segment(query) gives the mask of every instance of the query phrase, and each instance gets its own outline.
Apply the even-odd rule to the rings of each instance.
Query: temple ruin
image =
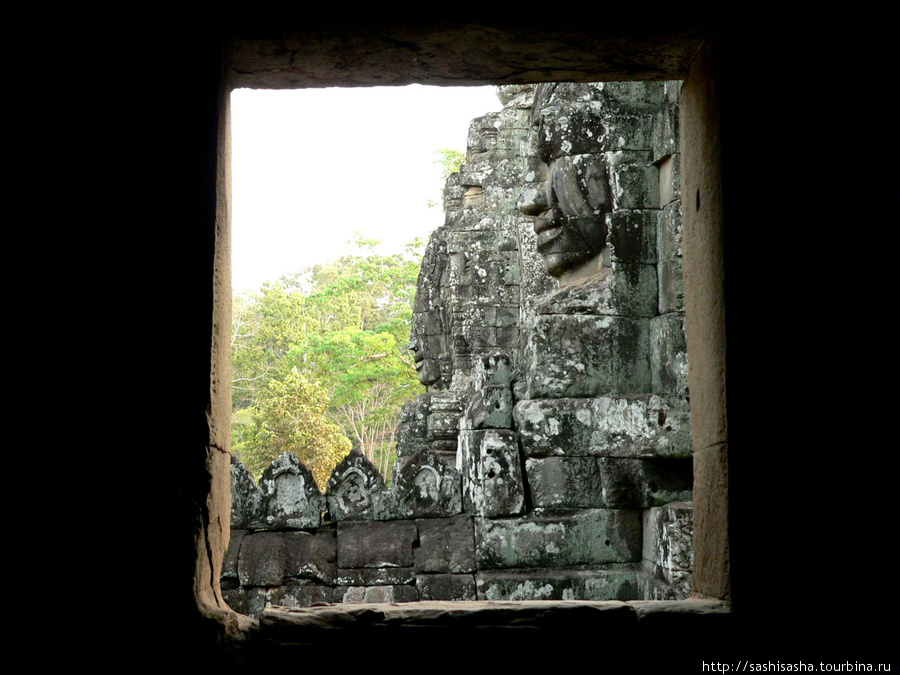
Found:
[[[288,453],[273,462],[257,486],[239,462],[232,465],[232,536],[221,581],[230,606],[253,617],[272,604],[299,607],[322,603],[507,600],[669,600],[689,597],[692,583],[692,473],[681,255],[680,161],[677,122],[679,82],[626,82],[622,83],[514,85],[499,88],[503,109],[471,121],[465,163],[444,188],[445,224],[430,236],[418,281],[410,346],[426,392],[403,408],[393,486],[357,451],[336,466],[323,496],[306,468]]]

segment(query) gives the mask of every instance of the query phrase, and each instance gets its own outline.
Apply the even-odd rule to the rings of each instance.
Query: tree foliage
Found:
[[[440,164],[442,168],[442,179],[446,180],[452,173],[459,172],[461,166],[466,160],[466,153],[462,151],[456,150],[449,148],[443,148],[435,152],[441,157],[434,162]]]
[[[440,157],[433,163],[441,165],[441,178],[443,182],[452,174],[460,171],[462,165],[466,160],[466,153],[462,151],[456,150],[449,148],[443,148],[435,152]],[[431,199],[428,202],[429,209],[440,205],[439,201]],[[441,201],[443,200],[444,188],[440,188]]]
[[[377,241],[357,237],[356,244],[363,255],[349,255],[263,285],[258,293],[238,295],[234,297],[233,366],[233,448],[258,477],[270,460],[289,449],[310,466],[322,486],[334,464],[353,446],[359,448],[387,476],[393,462],[395,434],[402,404],[422,391],[407,349],[422,241],[413,241],[402,254],[384,255],[376,253]],[[340,443],[331,431],[340,429],[345,443]]]
[[[272,460],[285,452],[290,451],[309,467],[321,488],[325,486],[332,469],[351,449],[351,443],[336,424],[327,417],[329,401],[328,394],[320,384],[308,380],[294,367],[281,379],[271,379],[261,392],[251,412],[250,428],[241,430],[245,435],[245,442],[241,450],[242,462],[256,477],[260,476]]]

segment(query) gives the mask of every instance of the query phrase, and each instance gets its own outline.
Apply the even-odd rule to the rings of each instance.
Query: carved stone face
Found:
[[[414,313],[411,338],[407,348],[412,352],[418,377],[422,384],[428,386],[434,384],[441,379],[441,368],[439,358],[443,350],[442,337],[444,330],[443,312],[440,306],[431,305],[423,311]]]
[[[427,386],[436,382],[440,377],[440,367],[438,361],[431,357],[426,345],[424,339],[418,336],[413,336],[407,348],[413,353],[416,371],[419,379],[422,384]]]
[[[519,208],[523,214],[533,219],[538,251],[542,255],[548,273],[557,277],[598,255],[605,243],[607,229],[606,214],[613,208],[605,155],[598,152],[582,152],[586,150],[599,149],[597,140],[585,143],[591,136],[588,129],[573,128],[573,124],[560,122],[567,118],[555,117],[552,124],[541,123],[538,129],[538,146],[541,165],[536,168],[535,180],[539,183],[528,188],[520,195]],[[571,121],[583,125],[590,123],[590,116],[581,116]],[[602,133],[602,127],[597,124],[596,135],[598,139]],[[577,138],[574,144],[566,137],[567,133]],[[565,154],[574,150],[580,154]]]

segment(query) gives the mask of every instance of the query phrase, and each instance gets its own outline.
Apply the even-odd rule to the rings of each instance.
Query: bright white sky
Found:
[[[385,241],[379,252],[397,252],[416,235],[424,238],[444,221],[440,207],[428,208],[429,198],[438,201],[442,184],[436,151],[444,147],[465,151],[469,120],[502,108],[493,87],[429,87],[415,85],[361,89],[237,90],[232,93],[233,283],[235,290],[258,290],[262,283],[352,251],[345,245],[355,232]]]

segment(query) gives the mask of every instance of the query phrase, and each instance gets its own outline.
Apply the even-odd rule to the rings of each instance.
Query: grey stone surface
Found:
[[[391,492],[394,502],[392,511],[400,518],[421,517],[448,517],[460,513],[462,509],[461,479],[459,473],[452,467],[447,465],[431,450],[423,449],[407,459],[395,474],[395,482]]]
[[[539,315],[529,329],[522,357],[524,370],[522,398],[588,397],[649,391],[651,387],[649,346],[649,320],[619,316]]]
[[[649,163],[649,157],[642,157],[638,158],[625,156],[621,153],[616,153],[611,163],[617,161],[622,163],[614,174],[616,179],[613,185],[614,204],[617,209],[650,209],[659,207],[659,182],[657,169]]]
[[[637,577],[641,599],[663,601],[683,600],[691,596],[692,590],[692,575],[691,571],[672,570],[656,565],[644,559]]]
[[[428,447],[427,436],[427,420],[430,413],[430,395],[423,394],[408,402],[401,409],[400,420],[397,430],[397,443],[396,447],[398,463],[419,451]]]
[[[525,463],[526,480],[533,505],[539,508],[553,507],[560,508],[600,508],[608,506],[603,490],[603,477],[598,457],[550,457],[548,458],[528,458]]]
[[[626,569],[604,569],[600,570],[543,570],[527,571],[479,572],[476,576],[478,599],[483,600],[582,600],[586,601],[633,600],[642,598],[637,571]]]
[[[456,440],[459,430],[459,420],[463,411],[463,404],[461,395],[454,391],[432,393],[430,414],[427,421],[427,439],[430,441],[443,439]]]
[[[415,587],[408,585],[389,585],[385,586],[340,586],[334,589],[334,601],[341,603],[399,603],[416,602],[419,598]]]
[[[642,555],[644,559],[662,568],[672,571],[689,571],[693,569],[693,547],[692,543],[693,525],[693,506],[691,502],[676,502],[646,510],[643,515],[643,530],[644,534]]]
[[[679,109],[677,95],[675,100],[669,100],[655,116],[652,134],[653,162],[656,162],[665,157],[679,153],[680,136],[678,130]],[[670,90],[676,92],[676,87]]]
[[[232,507],[231,518],[231,528],[236,529],[244,529],[262,525],[264,512],[262,494],[252,475],[240,461],[232,456],[230,471]]]
[[[513,362],[508,353],[502,352],[495,352],[482,355],[475,363],[474,374],[474,384],[475,388],[494,386],[504,386],[508,387],[511,383]]]
[[[292,529],[315,528],[320,525],[326,503],[310,470],[289,451],[276,458],[264,472],[260,481],[260,488],[263,502],[265,526],[271,529]]]
[[[255,587],[241,587],[222,591],[223,597],[230,608],[240,613],[257,619],[266,608],[266,601],[267,593],[265,588]]]
[[[417,537],[417,530],[414,522],[409,520],[396,520],[392,521],[342,521],[337,524],[337,560],[339,568],[394,567],[412,567],[414,562],[413,557],[413,545]]]
[[[307,607],[315,604],[330,603],[334,601],[334,588],[327,586],[308,584],[294,584],[272,589],[267,593],[266,600],[268,606],[300,607]]]
[[[463,502],[465,511],[470,514],[489,517],[515,515],[523,512],[525,506],[524,491],[518,445],[515,433],[509,430],[497,429],[465,430],[460,434],[458,456],[459,467],[463,482]]]
[[[228,547],[223,562],[221,578],[221,582],[224,588],[233,588],[239,585],[238,574],[238,569],[240,546],[243,539],[247,532],[244,530],[232,529]]]
[[[655,317],[658,312],[658,283],[656,266],[647,264],[613,263],[580,282],[568,284],[542,296],[533,305],[534,314],[557,315],[600,315],[638,317]]]
[[[677,257],[661,261],[658,266],[659,284],[659,312],[663,314],[671,312],[684,312],[684,284],[682,258]]]
[[[336,576],[336,538],[334,528],[320,528],[315,533],[299,532],[287,532],[283,535],[285,562],[285,579],[295,582],[304,580],[327,584],[333,584]]]
[[[672,394],[685,398],[689,392],[687,347],[684,329],[684,315],[680,311],[655,317],[651,321],[651,376],[654,392]]]
[[[278,532],[260,532],[243,538],[240,548],[238,564],[238,576],[241,586],[281,586],[286,576],[287,558],[285,546],[285,534]]]
[[[690,457],[692,453],[690,433],[690,414],[679,397],[647,395],[617,397],[540,399],[519,401],[513,409],[523,454],[527,457],[559,455],[568,456],[653,457]]]
[[[658,246],[658,260],[668,260],[682,256],[683,223],[681,213],[681,200],[674,200],[663,207],[659,221],[657,240]]]
[[[637,562],[641,554],[641,519],[639,511],[619,509],[578,509],[566,511],[548,511],[538,509],[522,518],[495,519],[475,518],[476,560],[479,570],[519,568],[554,568],[629,562]]]
[[[415,521],[418,531],[418,546],[414,550],[415,569],[417,573],[451,573],[455,574],[473,572],[475,568],[474,526],[472,516],[465,514],[446,519],[424,519]]]
[[[674,501],[690,499],[692,495],[692,468],[690,459],[643,460],[638,459],[595,457],[545,457],[526,459],[526,475],[533,505],[540,508],[646,508]]]
[[[386,487],[383,478],[375,467],[360,451],[354,450],[333,469],[326,491],[329,517],[334,521],[350,520],[364,518],[389,518],[389,504],[386,495]]]
[[[608,221],[609,225],[606,243],[609,248],[609,259],[613,262],[619,262],[649,264],[656,264],[658,260],[657,223],[659,218],[659,211],[655,209],[651,210],[624,210],[613,212],[609,217]]]
[[[477,599],[475,576],[471,574],[428,574],[416,576],[416,586],[420,600],[465,601],[473,601]]]
[[[407,585],[415,582],[415,570],[411,567],[380,567],[375,568],[338,569],[335,584],[339,586],[364,586]]]
[[[512,420],[513,398],[511,388],[507,385],[489,385],[476,390],[470,398],[465,413],[470,429],[508,429],[512,427]]]

